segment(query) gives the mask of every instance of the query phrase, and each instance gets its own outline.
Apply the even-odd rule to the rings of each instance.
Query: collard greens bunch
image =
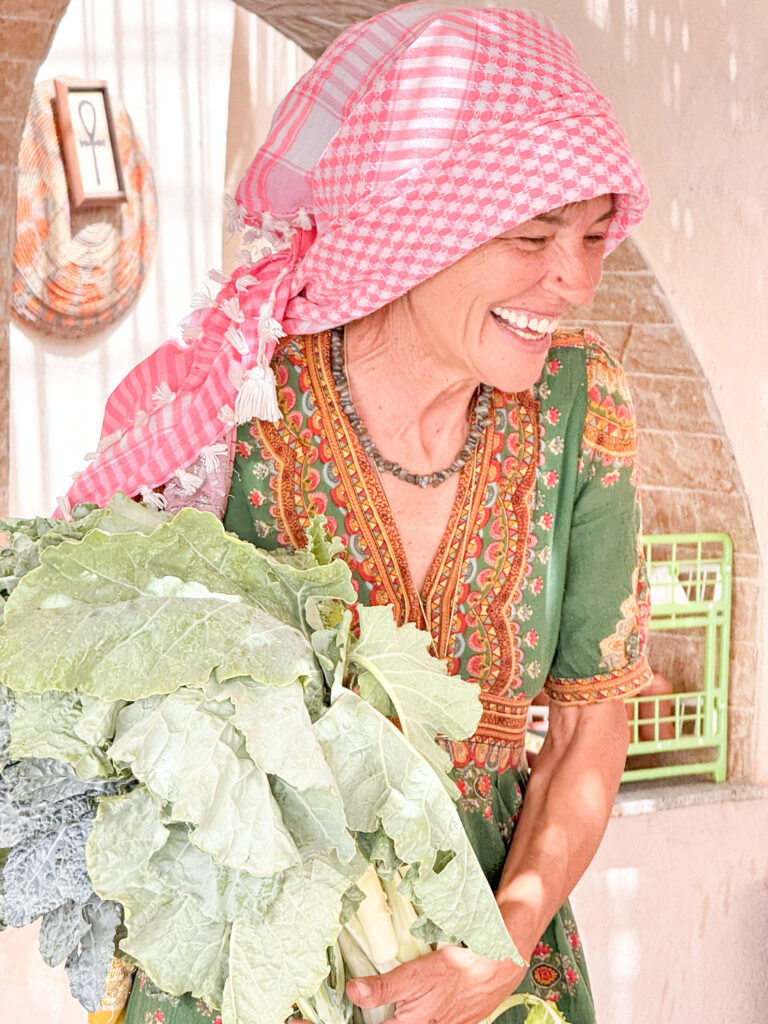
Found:
[[[412,626],[396,627],[389,608],[357,607],[359,630],[351,632],[354,593],[348,568],[315,520],[305,549],[294,554],[268,554],[226,533],[215,517],[189,509],[170,517],[118,497],[104,510],[83,510],[75,524],[9,523],[11,545],[0,557],[8,595],[0,637],[0,764],[0,837],[4,920],[18,926],[42,915],[41,950],[48,963],[67,958],[74,992],[90,1010],[97,1005],[113,950],[140,965],[160,987],[174,994],[190,992],[221,1011],[225,1024],[281,1024],[296,1003],[327,1004],[342,1021],[341,986],[328,987],[329,961],[341,926],[363,899],[356,882],[371,862],[391,882],[394,872],[416,908],[419,935],[463,941],[477,952],[494,958],[518,957],[454,807],[449,758],[435,742],[436,733],[457,739],[473,733],[480,715],[477,687],[447,675],[443,664],[429,656],[427,635]]]

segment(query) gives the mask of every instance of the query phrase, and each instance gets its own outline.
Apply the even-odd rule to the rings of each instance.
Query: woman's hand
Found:
[[[460,946],[450,946],[403,964],[384,974],[355,979],[348,982],[346,991],[350,999],[364,1009],[395,1003],[395,1015],[389,1020],[395,1024],[478,1024],[491,1014],[502,1001],[512,994],[525,976],[526,968],[517,965],[511,960],[497,961],[478,956],[468,949]]]

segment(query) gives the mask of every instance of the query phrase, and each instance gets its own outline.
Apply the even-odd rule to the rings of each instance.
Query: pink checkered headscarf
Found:
[[[648,202],[644,178],[610,107],[584,74],[572,45],[548,19],[527,10],[445,8],[433,3],[409,3],[382,13],[343,32],[280,104],[267,139],[242,180],[229,210],[236,227],[246,231],[242,265],[230,276],[214,275],[221,286],[215,298],[201,297],[178,333],[134,369],[109,397],[99,450],[66,496],[70,503],[87,500],[103,503],[118,489],[136,495],[176,477],[189,490],[203,483],[183,472],[238,422],[279,418],[270,361],[280,336],[328,329],[373,312],[503,231],[563,204],[613,193],[616,212],[606,242],[610,252],[642,217]]]

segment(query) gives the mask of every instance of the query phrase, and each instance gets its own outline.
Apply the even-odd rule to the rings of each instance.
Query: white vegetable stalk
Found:
[[[398,891],[403,877],[398,871],[393,879],[380,879],[372,864],[356,883],[365,895],[357,911],[345,924],[337,939],[348,977],[363,977],[392,970],[397,966],[432,951],[433,947],[412,935],[411,927],[419,916],[409,899]],[[553,1003],[527,993],[520,993],[510,997],[499,1005],[493,1013],[479,1024],[491,1024],[509,1008],[520,1005],[529,1008],[527,1020],[534,1024],[568,1024]],[[353,1006],[353,1024],[381,1024],[395,1014],[395,1004],[388,1004],[384,1006],[366,1009]],[[448,943],[437,943],[438,948]]]
[[[415,938],[409,929],[418,916],[409,900],[397,891],[401,881],[399,873],[393,880],[380,880],[373,865],[369,865],[357,884],[365,895],[357,911],[342,928],[338,941],[349,977],[361,977],[389,971],[401,964],[431,951],[431,946]],[[379,1024],[393,1016],[395,1009],[393,1004],[369,1009],[353,1008],[353,1018],[357,1024]]]
[[[418,916],[410,900],[399,891],[401,880],[399,872],[394,879],[382,879],[381,884],[385,893],[392,915],[392,924],[397,942],[397,949],[396,958],[401,964],[410,961],[431,951],[431,947],[414,936],[411,932],[411,926],[417,921]]]
[[[361,946],[371,962],[376,966],[379,973],[389,969],[387,965],[397,959],[398,943],[393,924],[391,909],[374,866],[370,864],[357,883],[365,896],[356,913],[346,925],[357,940],[363,939]]]

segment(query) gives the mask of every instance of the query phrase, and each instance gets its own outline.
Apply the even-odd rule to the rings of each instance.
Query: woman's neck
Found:
[[[346,369],[353,402],[359,416],[381,454],[417,473],[431,473],[450,464],[466,440],[470,415],[479,382],[463,376],[458,368],[446,366],[430,347],[428,339],[421,338],[412,323],[400,323],[389,308],[346,326],[345,332]]]

